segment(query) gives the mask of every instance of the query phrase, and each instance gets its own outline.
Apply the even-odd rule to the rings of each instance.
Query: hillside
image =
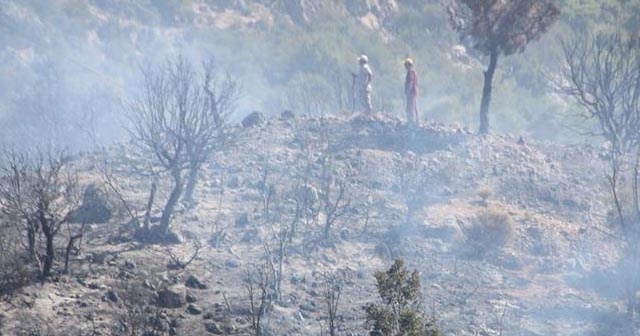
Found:
[[[260,269],[266,255],[273,261],[284,231],[291,235],[284,246],[282,298],[273,305],[266,324],[267,335],[319,335],[327,327],[324,288],[327,276],[338,276],[343,282],[339,311],[341,335],[366,335],[363,305],[376,301],[373,272],[387,268],[395,258],[404,258],[410,267],[421,271],[425,310],[436,315],[442,335],[631,335],[620,279],[625,270],[618,266],[619,241],[602,232],[613,232],[607,223],[608,202],[600,150],[586,145],[572,146],[493,135],[478,137],[464,129],[432,124],[409,130],[402,121],[389,117],[307,118],[283,115],[249,127],[234,127],[235,142],[207,163],[195,198],[199,201],[193,210],[181,209],[171,225],[182,237],[181,244],[165,246],[137,243],[130,235],[126,214],[114,217],[108,223],[89,225],[79,254],[71,259],[70,275],[56,275],[55,281],[27,286],[0,302],[0,335],[114,335],[119,322],[132,320],[132,306],[147,307],[142,315],[155,319],[165,335],[250,335],[249,303],[245,280],[248,271]],[[126,200],[140,211],[144,208],[151,182],[162,176],[152,174],[146,160],[130,144],[111,145],[105,152],[80,154],[74,161],[84,183],[103,183],[102,162],[108,162]],[[514,236],[504,247],[476,250],[471,229],[477,215],[488,210],[514,220]],[[349,205],[324,236],[325,211],[314,212],[329,191],[332,200],[341,184]],[[158,308],[157,293],[168,287],[183,294],[185,281],[190,304],[182,302],[175,308]],[[185,270],[172,268],[168,250],[186,261],[196,238],[203,244],[198,256]],[[309,208],[296,218],[299,195],[309,195]],[[161,182],[158,203],[167,196]],[[330,181],[333,192],[323,188],[323,181]],[[299,217],[295,231],[289,226]],[[478,194],[487,193],[485,202]]]
[[[212,55],[220,67],[242,83],[244,92],[237,111],[238,119],[256,109],[270,115],[277,115],[284,109],[317,115],[352,110],[348,98],[351,85],[350,73],[356,68],[355,58],[362,53],[369,55],[375,74],[373,101],[377,110],[396,117],[403,106],[401,91],[403,76],[401,62],[407,54],[415,57],[421,78],[421,96],[419,102],[422,118],[431,121],[459,124],[470,129],[475,129],[486,60],[470,47],[462,44],[447,23],[446,10],[439,1],[391,0],[279,0],[171,1],[155,2],[84,0],[69,0],[50,2],[1,0],[0,6],[0,122],[6,130],[1,137],[2,144],[17,145],[38,142],[36,135],[46,134],[62,145],[86,150],[88,142],[103,144],[122,139],[121,103],[139,86],[139,65],[163,61],[168,56],[185,55],[197,63]],[[567,1],[559,1],[563,11],[560,21],[540,42],[532,44],[524,53],[501,60],[496,77],[492,113],[493,128],[498,133],[509,133],[542,139],[575,140],[575,134],[564,128],[575,107],[550,92],[547,75],[557,70],[561,53],[558,37],[568,37],[572,29],[593,31],[621,26],[637,32],[635,1]],[[314,91],[314,109],[300,96],[299,89]],[[34,104],[42,100],[47,108]]]

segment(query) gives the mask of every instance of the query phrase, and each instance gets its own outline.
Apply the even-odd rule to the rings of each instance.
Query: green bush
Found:
[[[371,325],[370,336],[440,336],[440,334],[433,318],[426,318],[420,310],[421,297],[420,292],[421,285],[419,272],[415,269],[411,274],[404,264],[404,260],[398,259],[386,272],[380,271],[374,274],[377,284],[378,292],[382,300],[382,304],[369,304],[364,308],[367,316],[367,323]]]

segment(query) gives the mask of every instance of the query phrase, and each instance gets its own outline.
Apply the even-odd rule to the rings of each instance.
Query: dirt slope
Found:
[[[58,275],[55,282],[29,286],[0,304],[0,335],[29,335],[39,320],[54,334],[110,334],[138,293],[169,335],[250,335],[249,305],[245,282],[247,272],[264,264],[265,251],[271,251],[273,262],[282,233],[292,234],[285,247],[281,296],[265,322],[270,335],[320,335],[326,324],[324,285],[326,274],[338,274],[344,282],[340,311],[342,335],[367,335],[362,305],[376,300],[373,272],[388,267],[394,258],[403,258],[422,275],[426,310],[436,315],[444,335],[627,335],[621,293],[611,278],[618,256],[617,241],[601,233],[608,208],[603,175],[604,167],[597,148],[526,142],[501,135],[475,136],[464,130],[433,124],[410,130],[399,120],[377,117],[271,119],[263,124],[247,128],[235,127],[235,142],[208,163],[197,191],[198,205],[192,210],[181,210],[172,224],[185,242],[170,247],[142,244],[131,240],[126,229],[126,216],[90,228],[80,255],[73,260],[71,275]],[[106,154],[126,198],[142,210],[150,184],[157,176],[148,172],[148,165],[131,146],[123,144],[110,148]],[[515,224],[515,235],[508,245],[481,257],[471,252],[465,233],[477,214],[487,208],[510,215]],[[326,212],[313,210],[323,197],[322,181],[331,180],[331,200],[342,180],[350,207],[331,226],[328,236],[324,236]],[[193,303],[175,308],[157,308],[154,293],[175,284],[182,285],[192,275],[206,285],[206,289],[187,289]],[[101,181],[102,153],[81,155],[75,162],[85,181]],[[198,257],[184,270],[170,269],[167,249],[186,258],[192,250],[194,237],[203,244]],[[292,224],[301,190],[315,195],[293,230]],[[478,189],[490,189],[492,194],[485,203],[478,195]]]

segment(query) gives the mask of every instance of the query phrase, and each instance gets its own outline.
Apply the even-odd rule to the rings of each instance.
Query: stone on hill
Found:
[[[195,276],[192,275],[188,277],[189,278],[185,281],[185,285],[190,288],[199,289],[207,289],[207,285],[205,284]]]
[[[93,183],[87,186],[84,190],[81,205],[72,216],[72,220],[75,222],[80,222],[90,224],[100,224],[108,222],[113,217],[113,212],[108,197],[102,189]]]
[[[266,123],[266,119],[264,115],[264,114],[258,111],[253,111],[242,120],[242,123],[243,127],[247,128],[256,126],[260,126]]]
[[[174,285],[158,292],[158,298],[157,302],[159,307],[166,308],[178,308],[183,307],[186,303],[186,288],[181,285]]]
[[[283,120],[291,120],[295,119],[295,114],[290,110],[285,110],[281,113],[280,118]]]
[[[306,184],[307,185],[302,185],[298,186],[295,192],[295,197],[298,202],[302,203],[306,202],[307,206],[311,207],[318,202],[319,198],[319,194],[318,190],[314,186]]]
[[[188,291],[187,290],[186,299],[187,303],[194,303],[198,301],[197,297],[192,293]]]
[[[209,323],[205,323],[205,330],[210,333],[217,334],[215,335],[220,335],[224,334],[224,332],[222,328],[215,322],[207,322]]]
[[[196,305],[192,303],[190,304],[189,304],[187,308],[187,312],[192,315],[198,315],[202,313],[203,311],[201,308]]]
[[[463,238],[464,235],[462,231],[455,218],[450,217],[438,223],[430,223],[426,228],[426,232],[429,237],[436,238],[441,240],[446,243],[450,243]]]
[[[241,214],[235,219],[235,227],[245,227],[250,224],[250,220],[249,215],[247,212],[245,212]]]

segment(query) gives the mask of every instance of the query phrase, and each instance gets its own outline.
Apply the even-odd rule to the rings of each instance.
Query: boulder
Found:
[[[250,218],[248,213],[246,212],[245,212],[241,214],[235,219],[235,227],[245,227],[249,225],[250,223]]]
[[[187,292],[186,299],[187,303],[193,303],[197,302],[197,298],[193,293]]]
[[[119,299],[117,294],[115,291],[111,290],[109,290],[105,295],[104,299],[105,301],[118,302]]]
[[[201,308],[196,305],[192,303],[190,304],[189,304],[187,308],[187,312],[192,315],[198,315],[202,313],[203,311]]]
[[[318,190],[314,186],[309,184],[304,184],[306,185],[301,185],[296,188],[295,194],[295,198],[298,202],[302,204],[306,203],[308,207],[313,207],[313,205],[317,203],[319,199],[319,194]]]
[[[295,119],[295,115],[293,111],[289,110],[285,110],[281,113],[280,118],[283,120],[291,120]]]
[[[206,331],[213,334],[220,335],[224,334],[224,330],[215,322],[209,322],[204,324],[205,328]]]
[[[456,219],[450,217],[439,223],[429,223],[425,229],[426,235],[429,237],[438,239],[446,243],[450,243],[463,238],[464,234],[458,224]]]
[[[189,278],[185,281],[185,285],[190,288],[199,289],[207,289],[207,285],[205,284],[195,276],[192,275],[188,277]]]
[[[174,285],[158,292],[157,305],[163,308],[178,308],[182,307],[186,305],[186,288],[182,285]]]
[[[107,195],[102,189],[95,184],[91,183],[84,189],[81,205],[73,214],[71,220],[75,222],[90,224],[102,224],[107,222],[113,217],[113,211]]]
[[[258,111],[253,111],[242,120],[242,126],[246,128],[257,126],[260,126],[266,123],[266,119],[263,113]]]

